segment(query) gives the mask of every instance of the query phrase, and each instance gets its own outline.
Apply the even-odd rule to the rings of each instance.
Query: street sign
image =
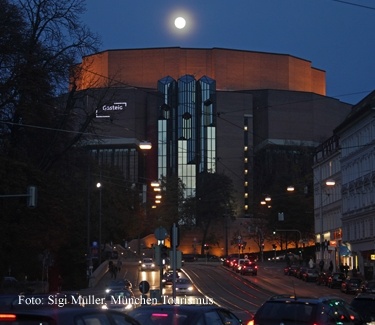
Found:
[[[146,281],[141,281],[139,285],[139,289],[142,294],[147,294],[149,292],[150,286],[148,282]]]
[[[159,227],[155,229],[154,234],[154,235],[156,239],[161,241],[166,239],[165,238],[167,237],[167,231],[166,229],[162,227]]]

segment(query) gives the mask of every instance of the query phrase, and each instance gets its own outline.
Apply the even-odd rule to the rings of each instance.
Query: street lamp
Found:
[[[319,214],[321,222],[320,237],[320,257],[324,262],[324,246],[323,248],[324,242],[324,233],[323,226],[324,228],[323,217],[323,192],[322,175],[321,166],[320,169],[320,201]],[[327,179],[325,183],[326,186],[333,186],[335,185],[335,181],[331,179]]]
[[[142,164],[141,169],[138,176],[141,182],[142,186],[142,203],[144,207],[144,211],[146,217],[147,215],[147,196],[148,192],[147,187],[147,167],[146,160],[147,152],[152,149],[152,145],[151,142],[147,141],[141,141],[138,145],[143,154]],[[141,241],[140,237],[142,229],[140,227],[138,234],[138,248],[137,246],[139,257],[141,254]]]
[[[96,186],[99,190],[99,266],[101,263],[101,257],[102,245],[102,185],[99,181],[96,185]]]

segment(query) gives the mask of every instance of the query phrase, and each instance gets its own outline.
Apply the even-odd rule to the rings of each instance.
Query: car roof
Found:
[[[275,295],[270,298],[270,299],[266,301],[270,302],[274,301],[275,302],[284,302],[286,301],[291,302],[295,301],[296,302],[312,303],[316,303],[335,300],[336,301],[343,301],[343,299],[337,296],[326,296],[316,297],[312,296],[308,297],[304,296],[286,295]]]
[[[362,300],[360,299],[366,300],[364,299],[369,300],[375,300],[375,294],[369,293],[359,293],[358,295],[353,298],[353,300]]]
[[[138,311],[147,310],[168,311],[179,310],[183,312],[187,312],[191,311],[196,312],[197,310],[206,312],[206,311],[222,309],[220,310],[227,310],[224,308],[220,307],[216,305],[184,305],[160,304],[156,304],[158,305],[143,305],[135,309]]]

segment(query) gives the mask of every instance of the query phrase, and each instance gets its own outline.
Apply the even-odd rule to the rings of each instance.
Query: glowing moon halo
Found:
[[[176,18],[174,23],[175,23],[176,28],[181,29],[183,29],[186,25],[186,20],[182,17],[178,17]]]

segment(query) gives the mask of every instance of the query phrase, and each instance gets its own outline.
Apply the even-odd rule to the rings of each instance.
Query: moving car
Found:
[[[49,308],[25,309],[14,311],[0,312],[0,319],[2,324],[33,325],[80,325],[84,324],[107,325],[141,325],[139,322],[126,314],[120,312],[109,310],[104,310],[97,308],[67,307],[62,308]]]
[[[108,284],[105,291],[108,293],[113,290],[117,290],[132,289],[132,284],[129,280],[125,279],[120,279],[118,280],[111,280]]]
[[[186,278],[177,278],[175,286],[177,295],[178,294],[192,294],[194,291],[194,287],[190,280]]]
[[[359,278],[346,278],[341,284],[341,291],[347,294],[350,293],[355,293],[353,294],[360,292],[361,288],[362,280]]]
[[[145,305],[135,309],[128,314],[144,325],[151,325],[155,324],[162,325],[200,325],[205,324],[224,325],[228,324],[233,325],[241,325],[242,323],[238,317],[227,309],[216,306],[212,304],[200,305]]]
[[[128,312],[136,307],[135,302],[135,298],[134,294],[131,289],[125,289],[121,290],[113,290],[108,293],[105,297],[105,301],[103,306],[101,308],[114,310],[122,312]]]
[[[365,322],[365,324],[375,324],[375,295],[371,294],[364,293],[360,293],[352,300],[350,304],[358,313],[363,319]]]
[[[248,260],[241,266],[240,273],[240,274],[244,275],[249,274],[253,274],[251,275],[256,276],[257,275],[258,267],[256,263],[249,260]]]
[[[283,295],[279,295],[270,298],[258,309],[249,324],[251,325],[264,324],[268,325],[311,324],[328,325],[335,324],[358,325],[362,324],[362,320],[359,314],[353,310],[351,306],[343,300],[337,297],[323,297],[319,298],[301,297]]]
[[[143,271],[144,270],[155,270],[155,264],[153,259],[151,258],[143,258],[142,261],[140,261],[141,270]]]
[[[173,274],[174,274],[172,270],[168,270],[163,274],[162,281],[163,286],[171,286],[173,283]],[[180,278],[180,277],[177,271],[176,274],[176,279]]]

